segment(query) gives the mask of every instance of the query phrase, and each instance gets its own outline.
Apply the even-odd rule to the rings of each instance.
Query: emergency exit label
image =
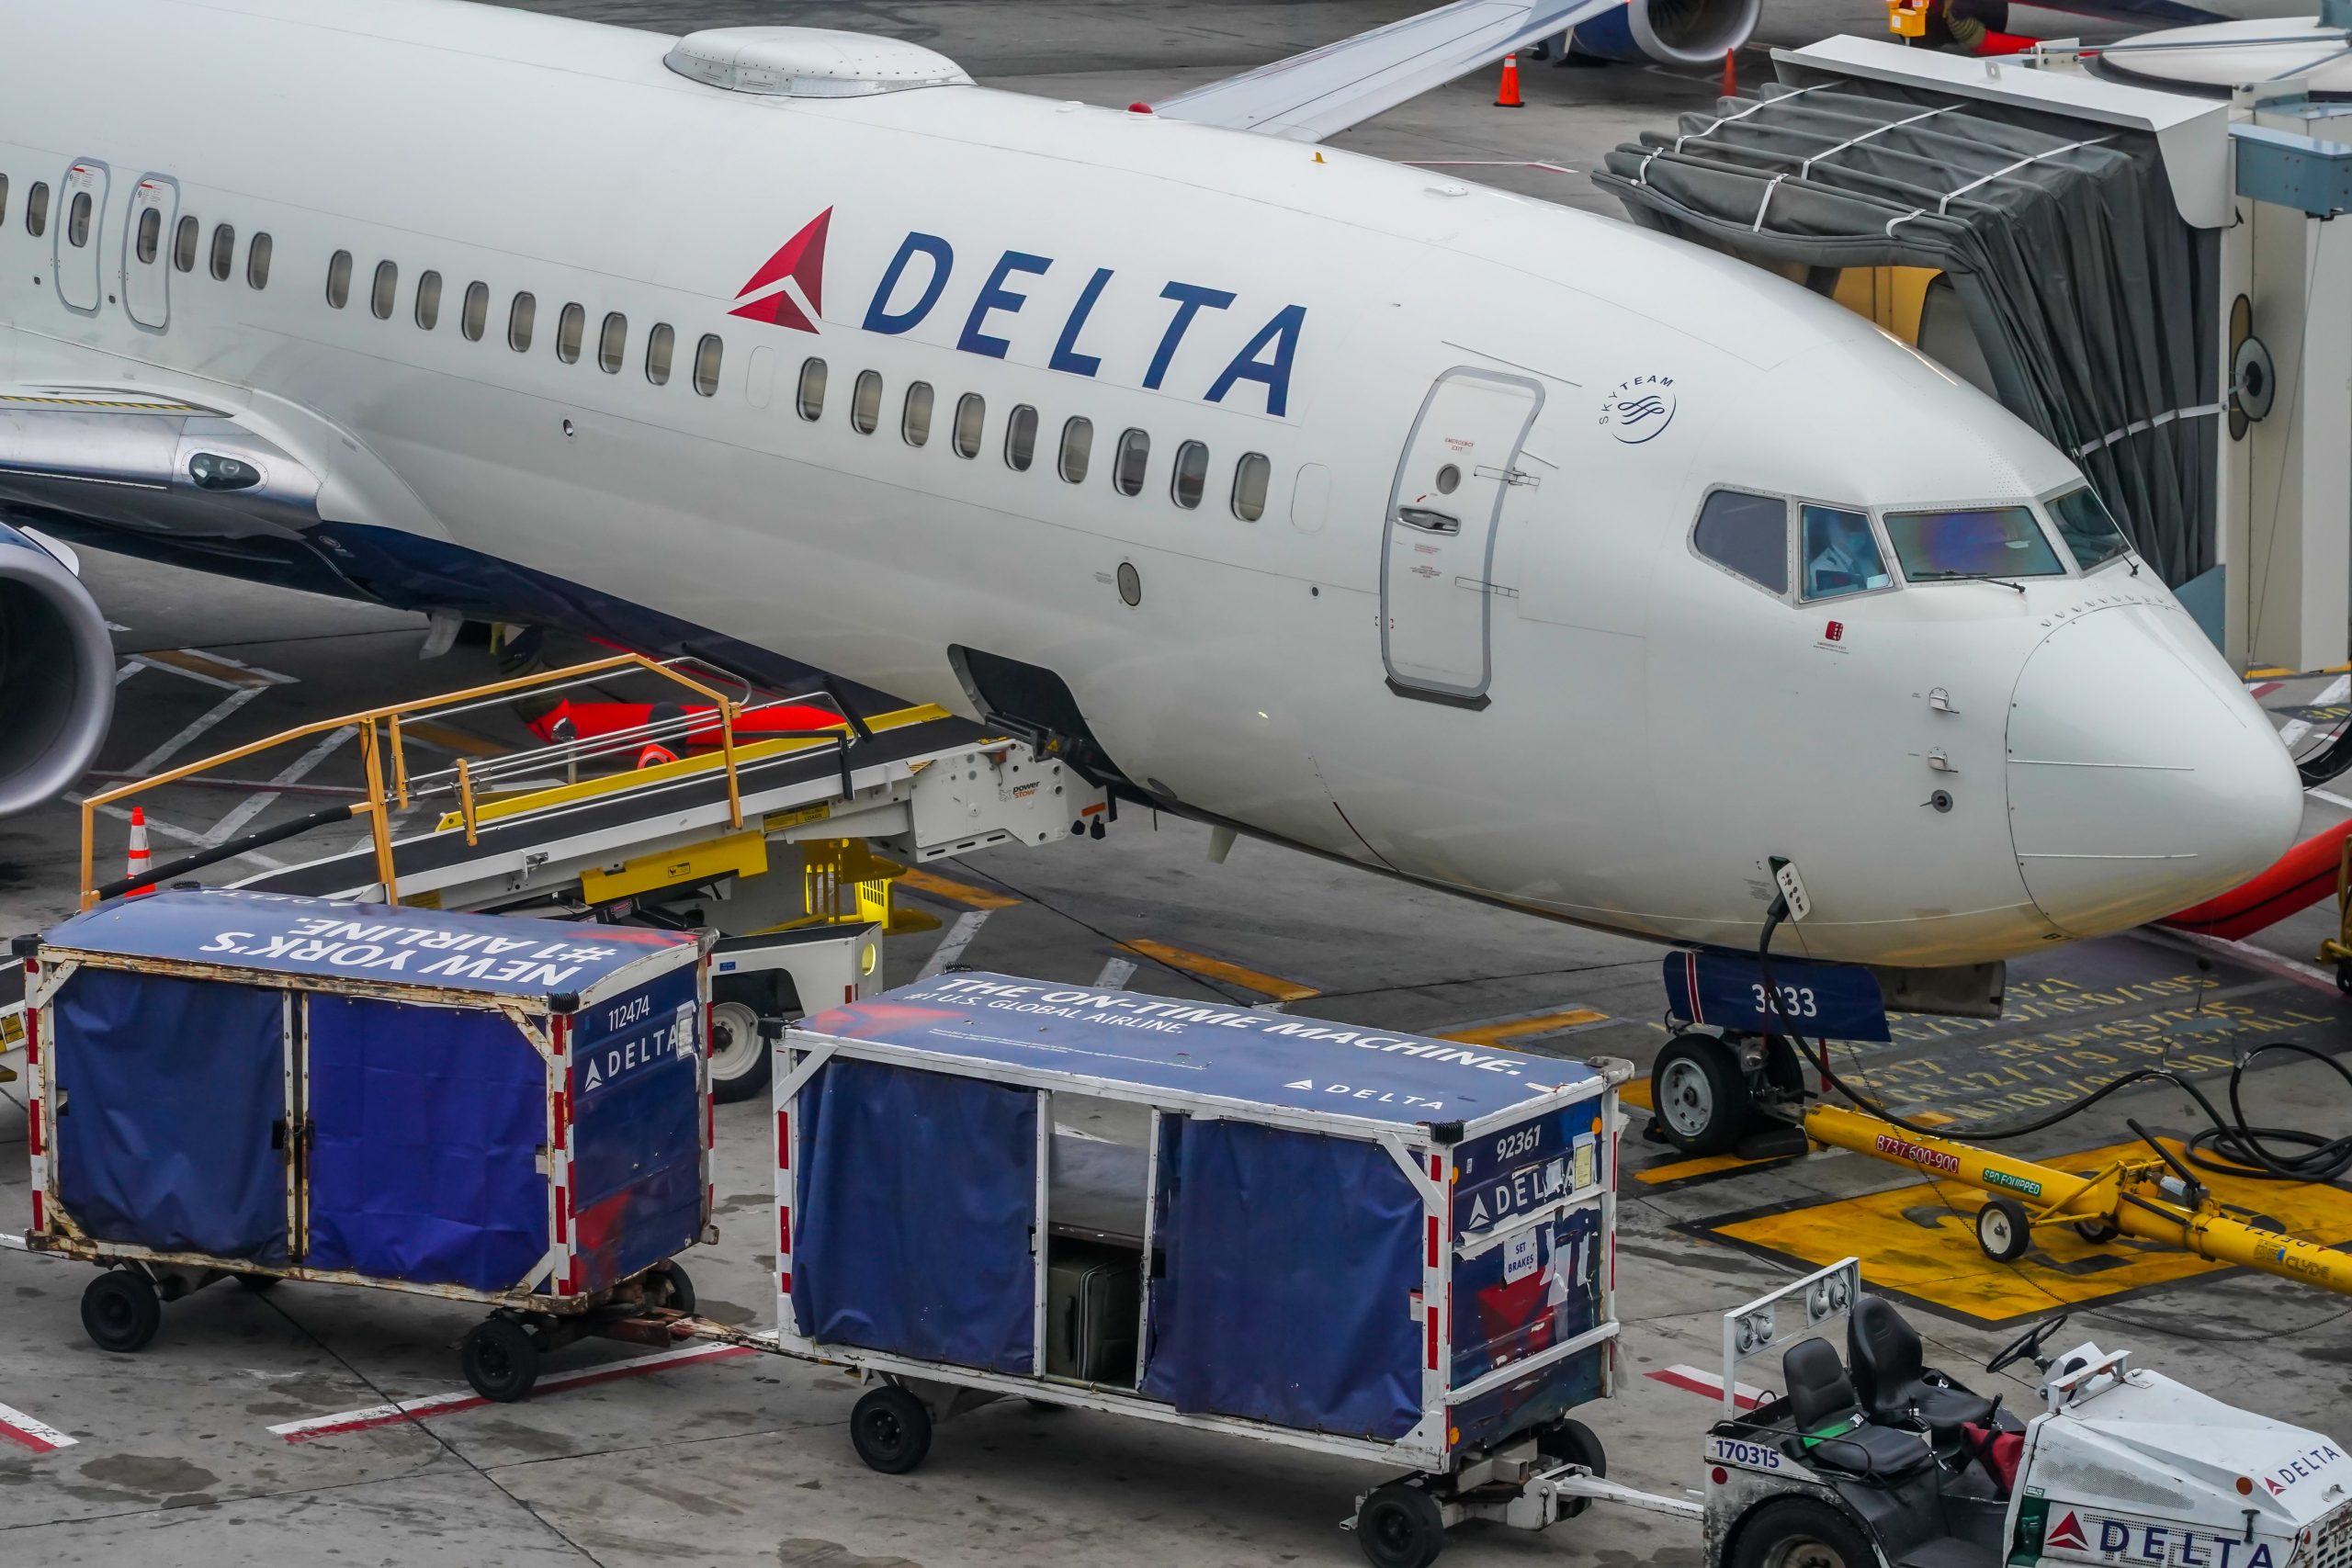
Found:
[[[587,1095],[620,1079],[639,1074],[656,1064],[695,1054],[697,1010],[690,1003],[679,1005],[669,1018],[650,1023],[645,1032],[599,1043],[583,1054],[574,1066],[581,1095]],[[645,1004],[649,999],[641,997],[635,1001]]]

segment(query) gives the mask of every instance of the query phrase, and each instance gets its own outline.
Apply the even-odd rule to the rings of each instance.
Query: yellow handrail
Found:
[[[443,708],[551,685],[579,682],[605,671],[639,669],[673,682],[712,705],[718,720],[731,827],[743,825],[734,728],[740,703],[668,663],[631,652],[469,688],[424,699],[375,707],[300,726],[85,797],[81,804],[80,908],[86,909],[97,902],[94,873],[96,813],[104,807],[300,739],[348,728],[358,730],[368,799],[353,807],[353,816],[367,815],[386,903],[399,902],[390,837],[390,812],[410,805],[411,779],[405,758],[402,723]],[[474,841],[476,801],[461,761],[458,786],[469,842]],[[389,792],[385,766],[386,739],[379,734],[378,724],[386,725],[390,756]]]

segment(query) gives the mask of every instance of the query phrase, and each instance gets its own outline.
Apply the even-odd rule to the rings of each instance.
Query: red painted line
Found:
[[[37,1453],[47,1453],[78,1444],[77,1439],[10,1406],[0,1404],[0,1435]]]
[[[2251,688],[2249,694],[2257,700],[2280,689],[2283,682],[2268,682]]]
[[[1721,1403],[1723,1393],[1721,1376],[1683,1366],[1677,1366],[1668,1369],[1651,1371],[1645,1375],[1650,1379]],[[1764,1391],[1739,1384],[1735,1398],[1736,1408],[1753,1410],[1765,1402]]]
[[[273,1426],[267,1429],[290,1443],[475,1408],[492,1403],[471,1393],[442,1394]],[[557,1374],[539,1380],[534,1390],[535,1396],[589,1386],[625,1378],[759,1353],[749,1346],[708,1346],[665,1351],[615,1365]]]

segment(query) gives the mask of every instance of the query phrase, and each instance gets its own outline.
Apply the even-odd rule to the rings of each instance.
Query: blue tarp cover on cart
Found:
[[[1436,1121],[1473,1121],[1600,1077],[1583,1064],[1216,1003],[1205,1004],[989,974],[955,974],[818,1013],[799,1025],[809,1032],[926,1052],[971,1063],[1093,1077],[1148,1090],[1174,1091],[1253,1104],[1351,1116],[1404,1126]]]
[[[177,889],[109,902],[63,922],[43,935],[47,946],[136,958],[235,967],[281,975],[359,979],[447,987],[486,995],[531,998],[584,991],[643,958],[696,942],[691,933],[609,926],[587,926],[222,889]]]

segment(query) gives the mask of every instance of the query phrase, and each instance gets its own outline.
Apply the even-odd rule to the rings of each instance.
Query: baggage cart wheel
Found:
[[[2102,1244],[2116,1239],[2120,1234],[2120,1229],[2109,1219],[2077,1221],[2073,1227],[2083,1239],[2093,1244]]]
[[[526,1327],[505,1317],[492,1317],[477,1325],[463,1340],[461,1360],[465,1378],[477,1393],[494,1403],[512,1403],[526,1398],[534,1384],[539,1369],[540,1348],[537,1339]]]
[[[1539,1454],[1551,1462],[1580,1465],[1595,1476],[1607,1476],[1606,1453],[1599,1438],[1584,1424],[1573,1418],[1564,1418],[1537,1430],[1536,1438]],[[1593,1499],[1579,1497],[1564,1501],[1558,1506],[1556,1517],[1563,1519],[1576,1517],[1587,1510]]]
[[[1736,1050],[1709,1035],[1683,1034],[1669,1041],[1654,1063],[1651,1083],[1655,1120],[1668,1142],[1687,1155],[1701,1156],[1725,1152],[1734,1146],[1747,1126],[1751,1095]]]
[[[771,1081],[772,1063],[769,1042],[760,1034],[760,1015],[755,1006],[739,997],[720,997],[713,1000],[709,1014],[710,1044],[709,1067],[711,1092],[718,1102],[729,1103],[750,1099],[764,1091]]]
[[[1978,1212],[1975,1226],[1979,1247],[1990,1259],[2011,1263],[2025,1254],[2032,1240],[2027,1212],[2016,1200],[1997,1196],[1989,1200]]]
[[[918,1467],[927,1454],[932,1438],[932,1419],[920,1399],[902,1387],[886,1384],[869,1391],[854,1405],[850,1425],[852,1441],[858,1455],[870,1468],[886,1474],[905,1474]]]
[[[257,1273],[240,1273],[233,1276],[240,1287],[254,1293],[262,1293],[271,1291],[281,1282],[281,1276]]]
[[[1376,1488],[1365,1499],[1357,1515],[1355,1532],[1362,1551],[1374,1568],[1429,1568],[1446,1544],[1441,1506],[1425,1490],[1402,1483],[1391,1483]]]
[[[697,1301],[692,1280],[684,1268],[673,1261],[664,1269],[657,1269],[647,1280],[647,1302],[651,1306],[664,1306],[690,1315],[696,1312]]]
[[[101,1274],[85,1288],[81,1305],[81,1319],[89,1338],[102,1349],[123,1354],[137,1352],[151,1343],[161,1326],[161,1302],[152,1281],[144,1275],[127,1269],[114,1269]]]
[[[1729,1558],[1729,1568],[1867,1568],[1878,1559],[1859,1530],[1832,1506],[1806,1497],[1783,1497],[1765,1504],[1738,1523]]]

